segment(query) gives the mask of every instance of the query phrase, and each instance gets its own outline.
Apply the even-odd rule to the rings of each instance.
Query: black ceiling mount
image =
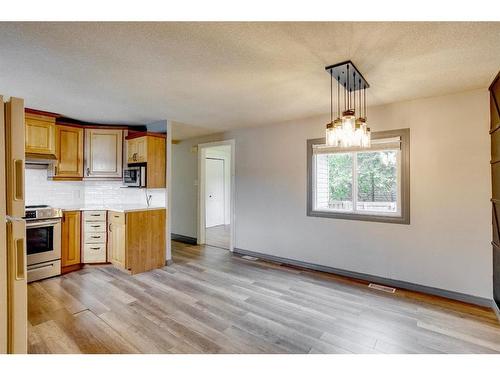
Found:
[[[325,70],[332,75],[335,80],[339,81],[340,84],[350,91],[357,91],[357,90],[370,87],[368,83],[356,67],[352,62],[353,61],[348,60],[343,62],[325,67]]]

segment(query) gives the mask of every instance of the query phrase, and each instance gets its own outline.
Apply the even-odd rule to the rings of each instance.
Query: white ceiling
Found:
[[[500,68],[500,23],[337,23],[187,23],[0,23],[0,90],[2,94],[23,97],[29,107],[55,112],[86,121],[109,123],[142,124],[167,119],[193,125],[190,135],[201,132],[261,125],[327,113],[329,109],[329,76],[324,70],[325,66],[350,59],[356,64],[371,85],[368,91],[368,103],[374,105],[486,87]]]

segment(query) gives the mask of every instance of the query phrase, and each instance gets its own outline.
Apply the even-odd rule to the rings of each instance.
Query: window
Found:
[[[409,224],[409,129],[377,132],[372,134],[372,145],[370,149],[342,149],[332,148],[324,145],[324,139],[308,140],[308,215],[346,219],[389,222]]]

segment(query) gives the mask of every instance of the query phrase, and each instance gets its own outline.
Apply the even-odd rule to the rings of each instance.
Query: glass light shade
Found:
[[[333,123],[328,123],[326,127],[326,144],[330,146],[336,146],[337,142],[338,143],[336,131],[335,126],[334,128]]]
[[[361,128],[360,124],[356,123],[354,135],[353,140],[353,146],[360,147],[362,147],[362,142],[363,134],[364,134]]]
[[[366,128],[366,132],[363,134],[362,141],[362,147],[370,147],[371,145],[371,133],[370,128]]]
[[[351,147],[354,141],[355,123],[355,118],[353,110],[348,110],[343,112],[342,117],[342,136],[340,139],[340,143],[341,147]]]

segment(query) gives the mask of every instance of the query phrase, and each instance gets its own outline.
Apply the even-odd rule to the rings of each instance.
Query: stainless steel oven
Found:
[[[44,206],[40,206],[37,208],[26,207],[26,234],[27,256],[28,283],[29,282],[53,276],[61,274],[61,218],[62,214],[60,210]]]
[[[146,187],[146,167],[142,166],[134,166],[130,167],[124,168],[123,175],[123,181],[124,185],[131,187]]]

